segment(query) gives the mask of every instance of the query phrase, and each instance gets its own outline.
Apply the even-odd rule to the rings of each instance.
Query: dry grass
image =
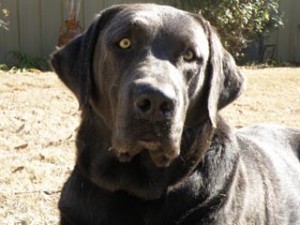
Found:
[[[74,165],[74,140],[79,121],[78,105],[72,94],[61,84],[53,73],[33,74],[12,74],[0,72],[0,160],[1,164],[0,171],[0,224],[4,225],[21,224],[39,225],[46,224],[58,224],[58,212],[56,208],[60,188]],[[241,70],[248,76],[248,88],[237,101],[221,112],[233,126],[243,126],[256,123],[267,122],[273,122],[300,127],[300,68],[276,68],[278,69]]]
[[[67,175],[72,168],[74,163],[74,148],[75,130],[79,123],[78,119],[77,104],[74,98],[68,90],[59,82],[55,75],[51,73],[37,74],[2,74],[0,76],[0,160],[2,163],[0,170],[0,203],[0,224],[6,225],[19,224],[34,224],[38,225],[45,224],[57,224],[58,218],[58,213],[56,207],[59,191]]]
[[[246,75],[248,81],[246,87],[246,89],[238,100],[224,109],[223,115],[231,124],[237,127],[249,125],[257,123],[276,123],[291,126],[300,126],[300,68],[271,68],[267,69],[248,70],[241,69],[241,72]]]

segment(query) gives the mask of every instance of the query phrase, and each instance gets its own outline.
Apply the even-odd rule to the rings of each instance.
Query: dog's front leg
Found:
[[[76,167],[65,184],[62,191],[59,206],[60,214],[61,218],[60,225],[117,225],[130,224],[143,225],[145,224],[142,217],[142,208],[138,199],[132,197],[126,193],[121,191],[112,193],[104,190],[98,187],[82,176]]]

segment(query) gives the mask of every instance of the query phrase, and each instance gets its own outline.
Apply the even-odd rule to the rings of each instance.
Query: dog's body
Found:
[[[218,111],[239,96],[243,85],[243,79],[229,53],[224,50],[216,34],[207,21],[200,16],[192,14],[169,7],[139,4],[115,6],[102,12],[86,32],[64,48],[53,55],[52,64],[60,78],[76,95],[81,105],[82,112],[82,121],[77,138],[77,157],[76,166],[71,176],[64,186],[60,202],[61,224],[101,224],[173,225],[178,224],[195,225],[202,224],[211,225],[262,224],[295,225],[300,224],[300,130],[296,129],[272,126],[259,126],[235,130],[231,129],[218,115]]]

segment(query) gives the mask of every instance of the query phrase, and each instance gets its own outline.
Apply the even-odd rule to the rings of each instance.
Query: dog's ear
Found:
[[[100,32],[104,29],[105,25],[123,8],[120,6],[116,6],[107,9],[103,11],[97,16],[93,22],[85,32],[77,37],[67,45],[59,49],[51,55],[51,62],[52,66],[59,77],[65,84],[76,96],[81,106],[88,102],[91,90],[91,82],[93,71],[93,63],[94,51]]]
[[[206,27],[209,43],[210,50],[210,54],[208,66],[206,76],[209,76],[208,107],[209,119],[215,128],[217,121],[217,115],[218,111],[236,99],[241,93],[243,89],[244,83],[244,78],[240,72],[231,54],[226,51],[222,45],[220,40],[216,32],[212,26],[208,22],[203,20]]]

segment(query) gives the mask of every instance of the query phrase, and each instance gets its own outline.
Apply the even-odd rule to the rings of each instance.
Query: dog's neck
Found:
[[[216,129],[214,129],[208,120],[199,124],[193,128],[186,129],[182,136],[181,153],[179,157],[172,162],[172,164],[161,172],[153,167],[155,173],[161,173],[161,179],[165,180],[163,184],[159,184],[163,187],[157,192],[156,199],[162,192],[169,190],[175,190],[185,183],[184,181],[197,174],[200,183],[201,189],[211,187],[211,190],[206,190],[202,191],[208,195],[203,195],[203,201],[218,192],[217,187],[224,185],[215,183],[213,186],[207,184],[214,184],[223,173],[219,172],[229,171],[228,173],[233,170],[234,165],[222,165],[222,161],[224,157],[235,158],[237,157],[236,149],[234,140],[229,140],[232,135],[230,135],[231,130],[220,118]],[[122,190],[127,191],[126,187],[121,184],[117,185],[120,180],[129,179],[124,177],[109,177],[109,174],[102,174],[102,170],[96,171],[97,164],[104,168],[108,159],[112,160],[117,167],[116,160],[112,158],[109,152],[111,132],[104,123],[91,108],[83,112],[82,119],[82,123],[77,138],[77,164],[81,174],[90,179],[90,172],[93,165],[93,170],[97,186],[108,185],[102,188],[113,191],[118,190]],[[149,187],[145,184],[138,182],[138,177],[134,178],[135,170],[130,170],[127,172],[133,173],[130,179],[132,180],[131,188],[137,188],[137,196],[143,198],[144,195],[151,200],[152,196],[144,193],[152,193],[153,186]],[[93,143],[89,142],[91,134],[96,137]],[[231,152],[225,152],[225,149],[230,149]],[[223,147],[228,143],[233,146],[229,146]],[[135,167],[136,162],[133,162],[132,167]],[[124,167],[120,163],[120,168]]]
[[[237,188],[243,188],[244,184],[237,184],[237,177],[241,176],[241,172],[239,160],[239,154],[238,145],[232,130],[220,117],[218,120],[218,126],[214,131],[207,150],[205,152],[202,158],[194,169],[180,182],[169,188],[169,195],[176,195],[176,193],[180,193],[180,190],[193,190],[188,193],[194,195],[194,197],[189,196],[190,199],[189,203],[186,207],[191,209],[179,219],[176,219],[181,222],[177,224],[192,224],[202,216],[215,214],[215,212],[222,208],[222,205],[226,202],[231,202],[234,204],[235,199],[241,196],[233,196],[230,194],[232,189]],[[204,223],[207,221],[203,218]],[[192,199],[196,199],[194,203]]]

